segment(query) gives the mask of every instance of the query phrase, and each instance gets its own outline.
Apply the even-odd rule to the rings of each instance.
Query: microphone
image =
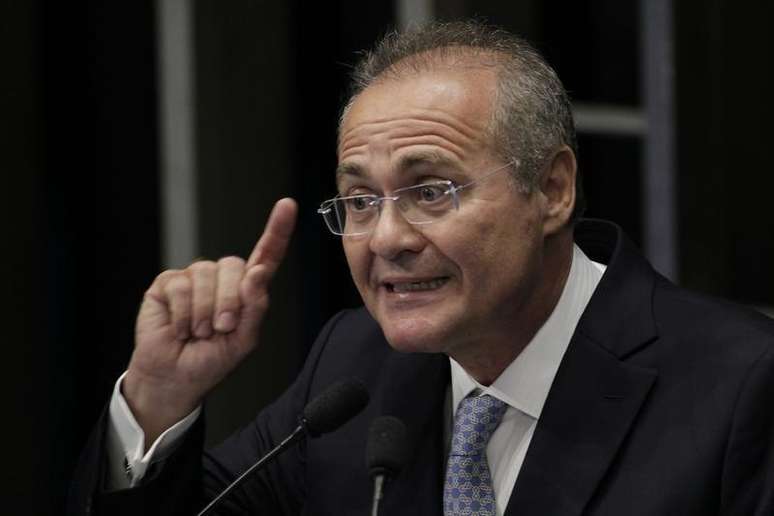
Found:
[[[400,471],[407,457],[406,428],[401,420],[392,416],[381,416],[373,421],[370,427],[366,450],[366,461],[370,477],[373,479],[374,485],[372,509],[371,516],[377,516],[379,504],[383,495],[384,483]]]
[[[244,472],[230,484],[196,516],[205,516],[232,491],[241,484],[252,474],[257,471],[294,443],[307,436],[314,437],[336,430],[362,410],[367,404],[369,400],[368,392],[361,382],[353,378],[339,381],[329,387],[307,404],[298,418],[298,426],[283,441]]]

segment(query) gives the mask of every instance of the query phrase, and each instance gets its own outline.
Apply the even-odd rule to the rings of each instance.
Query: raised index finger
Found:
[[[283,198],[275,203],[265,227],[262,235],[256,244],[246,264],[247,268],[260,264],[267,266],[272,275],[284,257],[288,244],[292,235],[297,215],[298,208],[296,202],[290,198]]]

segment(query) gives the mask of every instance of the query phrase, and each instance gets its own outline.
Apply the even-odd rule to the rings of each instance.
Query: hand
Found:
[[[247,261],[237,257],[222,258],[218,262],[198,261],[183,270],[168,270],[161,273],[146,292],[137,319],[135,333],[135,347],[123,385],[123,394],[146,437],[147,447],[167,428],[184,417],[198,406],[206,394],[234,369],[256,345],[258,332],[269,303],[268,286],[284,256],[295,224],[297,209],[295,201],[286,197],[275,204],[263,233]]]

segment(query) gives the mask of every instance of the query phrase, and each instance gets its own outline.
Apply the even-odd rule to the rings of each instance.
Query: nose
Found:
[[[403,253],[417,253],[422,250],[426,242],[424,237],[417,227],[409,223],[402,215],[395,202],[385,202],[382,206],[375,227],[370,235],[369,248],[374,254],[388,260],[393,260]]]

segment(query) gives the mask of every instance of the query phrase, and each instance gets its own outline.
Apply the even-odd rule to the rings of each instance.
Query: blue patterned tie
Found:
[[[494,516],[496,512],[496,502],[486,455],[486,446],[492,434],[500,423],[507,408],[505,403],[489,395],[476,396],[471,395],[461,400],[455,416],[451,447],[448,460],[444,490],[444,516]]]

